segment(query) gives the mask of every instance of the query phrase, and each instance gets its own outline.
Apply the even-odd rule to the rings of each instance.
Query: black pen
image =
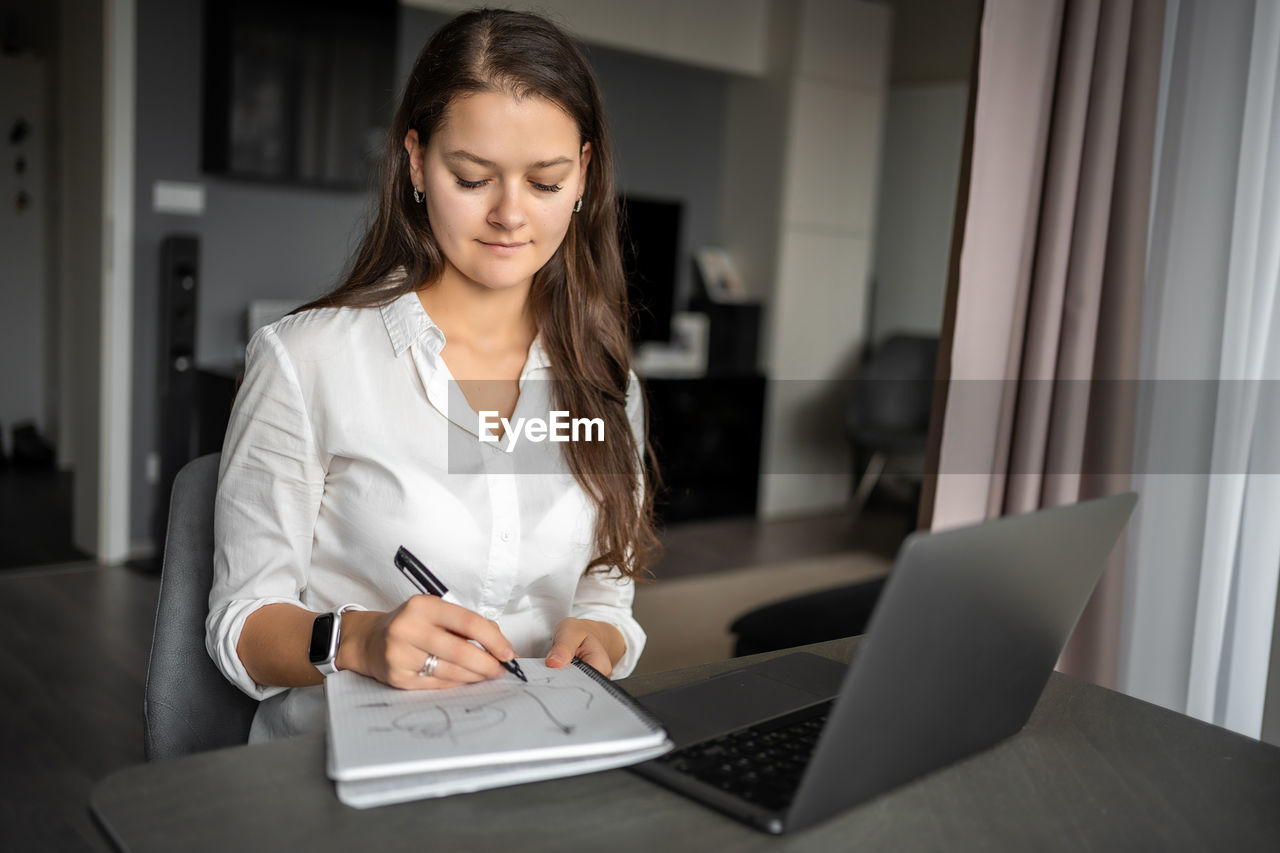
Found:
[[[448,592],[447,587],[419,560],[402,545],[396,553],[394,560],[396,566],[422,593],[443,598]],[[510,673],[527,682],[527,678],[516,661],[498,661]]]

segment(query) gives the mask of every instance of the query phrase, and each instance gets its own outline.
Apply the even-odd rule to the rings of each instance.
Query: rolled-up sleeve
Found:
[[[222,452],[214,520],[214,576],[206,625],[206,647],[222,673],[248,695],[261,701],[287,688],[257,685],[246,671],[236,649],[248,614],[267,604],[282,602],[300,604],[301,591],[306,588],[315,524],[324,487],[324,469],[297,373],[275,329],[267,326],[256,333],[247,347],[245,378],[236,398]]]
[[[624,638],[626,650],[621,659],[615,664],[611,678],[624,678],[633,671],[645,646],[646,634],[632,614],[632,603],[634,595],[634,582],[620,577],[616,570],[610,574],[588,573],[579,580],[571,615],[576,618],[593,620],[610,624],[617,628]]]
[[[594,571],[586,573],[578,583],[571,615],[576,618],[595,620],[612,625],[620,631],[626,644],[626,651],[614,667],[611,677],[615,679],[626,677],[632,673],[644,649],[647,635],[633,615],[634,581],[624,577],[616,568],[609,572]],[[644,399],[638,378],[633,371],[630,376],[626,404],[626,413],[637,448],[637,461],[643,471],[644,435]],[[641,472],[639,486],[643,497],[644,480]]]

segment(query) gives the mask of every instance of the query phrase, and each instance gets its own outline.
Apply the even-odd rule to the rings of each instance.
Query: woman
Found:
[[[246,372],[224,444],[215,517],[215,576],[207,625],[207,648],[225,676],[261,701],[250,740],[263,740],[323,726],[322,675],[348,668],[400,688],[442,688],[504,676],[501,660],[545,654],[548,667],[565,666],[575,655],[616,678],[632,671],[646,637],[630,613],[634,582],[654,542],[642,398],[630,364],[610,146],[595,77],[566,35],[536,15],[488,10],[461,15],[436,33],[418,58],[389,133],[377,212],[346,280],[330,294],[256,334],[248,346]],[[555,411],[601,426],[569,442],[517,444],[519,426]],[[402,544],[451,587],[448,599],[418,594],[392,564]]]

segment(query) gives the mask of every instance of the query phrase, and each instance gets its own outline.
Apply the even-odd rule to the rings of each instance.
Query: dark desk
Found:
[[[622,770],[361,811],[340,805],[324,772],[324,738],[312,735],[260,746],[235,748],[124,769],[97,783],[91,795],[92,811],[119,847],[132,851],[348,851],[352,850],[525,851],[609,851],[902,850],[1276,850],[1280,845],[1280,750],[1104,689],[1055,673],[1025,731],[993,749],[927,777],[798,835],[766,836]],[[636,695],[697,679],[737,664],[720,663],[636,678],[623,682]],[[856,641],[842,640],[815,645],[809,649],[841,661],[848,658]]]

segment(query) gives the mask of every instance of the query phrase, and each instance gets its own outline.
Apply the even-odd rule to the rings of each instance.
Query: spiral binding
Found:
[[[654,731],[665,730],[664,725],[633,697],[617,686],[607,677],[584,660],[575,656],[571,662],[626,707],[644,724]]]

